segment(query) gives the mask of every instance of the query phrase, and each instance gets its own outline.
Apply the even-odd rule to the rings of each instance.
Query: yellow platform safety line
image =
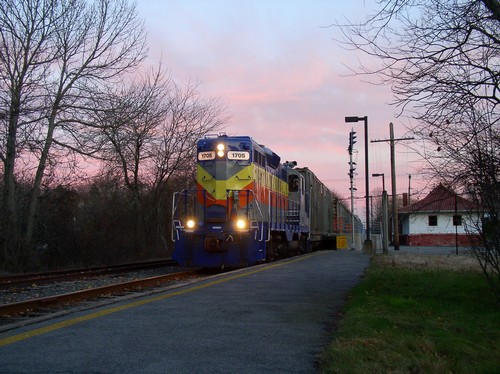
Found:
[[[234,275],[220,278],[206,283],[181,289],[177,291],[171,292],[157,296],[144,299],[95,312],[42,327],[4,338],[0,338],[0,347],[5,346],[31,338],[67,327],[115,313],[148,304],[153,302],[165,300],[177,296],[201,290],[213,286],[240,278],[252,275],[264,271],[276,268],[285,265],[305,260],[311,257],[330,252],[322,251],[306,255],[290,260],[284,260],[277,263],[258,266],[249,271],[241,271]]]
[[[254,181],[253,174],[253,169],[254,165],[250,165],[246,167],[226,180],[215,180],[213,176],[206,171],[199,163],[197,166],[197,181],[207,192],[211,194],[214,199],[219,200],[226,200],[226,190],[242,190]]]

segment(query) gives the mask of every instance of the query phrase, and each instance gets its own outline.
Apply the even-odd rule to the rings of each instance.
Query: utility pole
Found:
[[[392,122],[389,124],[390,128],[390,146],[391,168],[392,197],[393,223],[393,245],[395,250],[399,250],[399,227],[398,214],[397,199],[396,184],[395,161],[394,136],[393,124]]]
[[[387,255],[388,253],[388,219],[387,215],[388,211],[388,199],[387,192],[385,188],[385,173],[374,173],[371,177],[382,177],[382,183],[383,187],[382,196],[382,230],[383,236],[382,245],[383,253]]]
[[[385,142],[389,141],[390,145],[391,171],[392,197],[393,223],[393,245],[395,250],[399,250],[399,228],[398,215],[397,200],[396,183],[395,160],[395,142],[403,140],[413,140],[413,137],[404,138],[400,138],[394,139],[394,132],[393,125],[392,121],[389,125],[390,131],[390,139],[371,140],[372,143],[379,142]]]
[[[408,206],[411,205],[411,174],[409,174],[408,177],[409,181],[408,182],[408,202],[407,200]]]

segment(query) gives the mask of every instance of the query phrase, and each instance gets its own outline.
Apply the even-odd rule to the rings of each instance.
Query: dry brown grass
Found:
[[[379,261],[393,267],[398,267],[416,269],[441,270],[439,269],[462,271],[482,271],[479,263],[475,256],[471,254],[462,254],[456,255],[452,254],[440,255],[434,255],[401,253],[393,254],[387,255],[376,255],[372,257],[374,261]]]

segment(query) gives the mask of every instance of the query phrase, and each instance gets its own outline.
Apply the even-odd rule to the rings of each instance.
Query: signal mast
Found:
[[[348,173],[350,180],[351,204],[351,250],[355,250],[355,229],[354,208],[354,192],[356,189],[354,186],[354,179],[356,163],[353,160],[353,149],[356,142],[356,132],[354,132],[352,128],[349,134],[349,144],[348,148],[349,158],[349,173]]]

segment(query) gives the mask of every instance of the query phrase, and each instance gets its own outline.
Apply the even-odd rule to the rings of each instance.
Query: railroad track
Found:
[[[88,268],[64,270],[41,273],[21,274],[17,275],[1,276],[0,279],[0,289],[15,286],[22,286],[26,285],[50,283],[58,281],[66,281],[74,279],[79,279],[106,274],[125,272],[140,269],[147,269],[168,266],[177,266],[176,262],[170,259],[164,259],[158,260],[144,262],[125,264]]]
[[[167,282],[184,280],[193,277],[200,277],[200,269],[173,273],[124,282],[62,294],[55,295],[18,302],[0,305],[0,317],[10,317],[18,315],[25,315],[41,309],[49,309],[73,303],[99,298],[103,296],[108,296],[150,287],[160,286]]]

